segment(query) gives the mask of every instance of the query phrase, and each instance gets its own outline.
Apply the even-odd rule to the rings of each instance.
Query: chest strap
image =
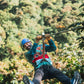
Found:
[[[43,59],[43,54],[39,56],[34,58],[32,62],[35,63],[37,60],[42,59]],[[45,53],[45,58],[49,58],[50,57],[46,54]]]

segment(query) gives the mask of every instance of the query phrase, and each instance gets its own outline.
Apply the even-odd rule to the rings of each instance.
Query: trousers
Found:
[[[69,78],[59,70],[50,65],[44,65],[42,66],[36,70],[34,76],[33,80],[34,84],[40,84],[41,79],[42,80],[55,78],[59,80],[62,84],[71,84],[70,79],[71,78]]]

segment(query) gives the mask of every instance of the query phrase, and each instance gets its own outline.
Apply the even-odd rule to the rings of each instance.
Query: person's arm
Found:
[[[45,34],[45,38],[48,40],[49,44],[50,45],[46,45],[45,48],[46,52],[56,51],[54,50],[56,50],[56,46],[53,40],[51,39],[50,34]],[[36,37],[36,43],[38,43],[40,39],[41,40],[42,39],[42,35],[40,35]]]
[[[47,39],[46,37],[47,41],[48,39],[49,45],[46,45],[45,49],[47,53],[48,52],[55,51],[56,50],[56,46],[54,42],[51,38],[50,35]]]

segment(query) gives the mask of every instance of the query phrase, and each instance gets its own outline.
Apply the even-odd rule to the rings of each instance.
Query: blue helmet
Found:
[[[22,46],[23,45],[28,42],[30,42],[30,40],[25,38],[21,41]]]

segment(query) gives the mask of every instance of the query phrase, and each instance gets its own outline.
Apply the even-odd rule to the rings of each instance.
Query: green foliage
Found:
[[[9,6],[8,2],[4,0],[0,0],[0,9],[2,9],[2,10],[8,7]]]
[[[3,79],[3,75],[1,74],[0,74],[0,81],[1,83]]]
[[[0,80],[0,84],[10,84],[14,83],[18,84],[19,83],[23,84],[22,79],[22,78],[24,74],[28,75],[32,80],[33,76],[33,68],[24,58],[24,51],[22,51],[21,44],[22,39],[25,38],[29,38],[34,44],[34,42],[36,35],[41,34],[43,31],[44,28],[45,33],[48,33],[57,41],[59,50],[57,54],[60,56],[51,55],[52,53],[48,54],[52,56],[53,60],[56,63],[58,61],[63,64],[63,63],[66,64],[65,67],[61,67],[61,70],[67,75],[71,78],[73,76],[73,72],[76,70],[77,70],[82,74],[84,73],[83,71],[84,55],[83,50],[84,52],[84,28],[83,30],[84,24],[84,12],[83,14],[84,7],[83,0],[0,0],[0,66],[1,64],[0,71]],[[63,33],[58,33],[61,31],[65,31],[75,27],[83,27],[80,29],[71,31]],[[51,79],[53,80],[47,81],[49,83],[58,84],[58,80],[54,79],[56,80]]]

